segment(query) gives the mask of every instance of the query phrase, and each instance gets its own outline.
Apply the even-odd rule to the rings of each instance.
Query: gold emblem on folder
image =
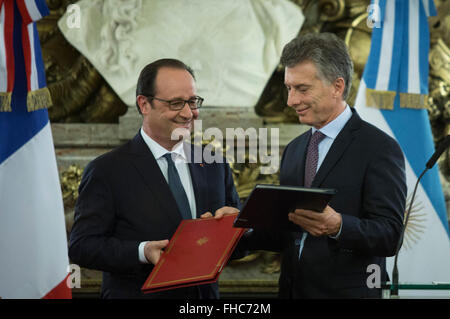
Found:
[[[197,243],[200,247],[201,246],[210,240],[206,237],[203,237],[199,239],[198,238]]]

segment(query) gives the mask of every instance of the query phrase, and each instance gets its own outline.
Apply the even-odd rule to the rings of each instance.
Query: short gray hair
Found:
[[[337,78],[342,77],[345,83],[345,88],[343,94],[343,100],[347,98],[351,87],[353,71],[353,64],[345,42],[332,33],[309,33],[295,38],[285,45],[282,53],[281,60],[282,65],[286,67],[293,67],[302,62],[309,61],[314,63],[318,71],[318,76],[323,80],[333,83]]]

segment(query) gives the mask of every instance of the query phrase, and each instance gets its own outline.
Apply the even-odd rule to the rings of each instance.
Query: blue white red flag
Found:
[[[43,13],[48,12],[45,1],[0,0],[1,15],[0,20],[1,31],[0,40],[0,91],[9,93],[8,103],[10,109],[0,113],[0,298],[71,298],[71,291],[66,282],[69,266],[63,202],[47,108],[29,111],[29,89],[45,88],[45,77],[38,37],[34,21],[42,17]],[[24,63],[30,53],[33,58],[30,64]],[[30,51],[23,39],[28,40]],[[14,68],[10,69],[12,60]],[[45,6],[46,11],[41,9]]]

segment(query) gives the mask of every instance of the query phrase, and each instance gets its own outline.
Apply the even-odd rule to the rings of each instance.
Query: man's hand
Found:
[[[145,244],[144,249],[144,254],[147,260],[151,263],[155,265],[159,260],[164,248],[168,245],[169,241],[169,240],[165,239],[167,240],[155,241],[150,241]]]
[[[334,209],[327,205],[322,213],[317,212],[309,210],[297,209],[295,211],[288,214],[288,219],[294,223],[300,226],[309,233],[314,236],[321,236],[326,235],[333,236],[337,235],[341,226],[342,220],[341,214],[337,213]]]
[[[238,209],[234,207],[225,206],[217,210],[216,211],[214,217],[216,219],[221,219],[223,216],[232,214],[239,213],[239,211]],[[213,217],[213,216],[211,212],[207,212],[201,215],[202,220],[203,219],[205,218],[209,218]]]

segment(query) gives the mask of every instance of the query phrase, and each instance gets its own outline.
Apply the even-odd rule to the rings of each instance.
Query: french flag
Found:
[[[23,44],[23,32],[31,25],[36,25],[32,22],[23,28],[24,19],[19,7],[25,5],[29,10],[30,22],[39,17],[37,11],[30,10],[45,5],[45,1],[2,0],[0,27],[12,16],[5,17],[5,7],[14,5],[13,43],[14,75],[13,89],[11,93],[11,110],[0,114],[0,298],[71,298],[71,291],[67,283],[69,261],[68,256],[63,201],[56,162],[56,158],[47,109],[40,109],[30,112],[27,106],[27,97],[30,83],[27,74],[26,51]],[[35,70],[35,74],[43,74],[44,70],[39,46],[35,46],[37,54],[33,53],[35,67],[40,66],[41,70]],[[0,61],[5,61],[5,47],[0,42]],[[33,42],[38,43],[37,31],[35,32]],[[0,86],[5,84],[2,77]]]
[[[27,90],[27,107],[28,111],[32,111],[43,108],[47,108],[51,106],[51,99],[50,94],[46,86],[44,67],[40,49],[39,39],[35,22],[50,13],[44,0],[0,0],[0,111],[11,111],[11,99],[14,88],[16,68],[18,63],[25,65]],[[19,61],[14,51],[14,43],[21,40],[23,56]],[[21,28],[21,32],[20,39],[16,37],[16,29]]]

